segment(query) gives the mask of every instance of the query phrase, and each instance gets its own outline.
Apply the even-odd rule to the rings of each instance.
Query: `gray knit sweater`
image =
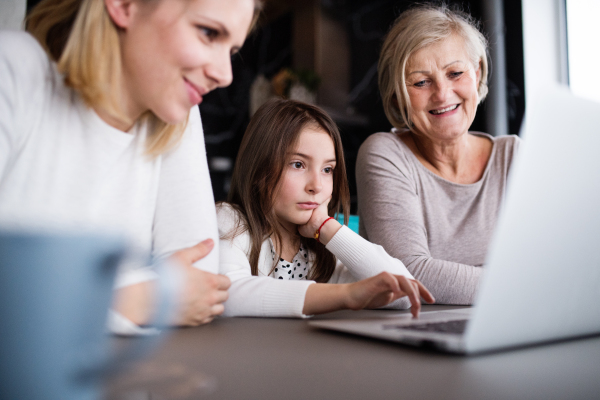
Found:
[[[401,260],[416,279],[420,280],[434,295],[438,304],[472,304],[477,289],[483,264],[506,188],[509,169],[520,142],[517,136],[492,137],[486,134],[472,133],[490,138],[493,142],[493,150],[482,178],[474,184],[457,184],[440,177],[428,170],[394,132],[372,134],[361,146],[358,156],[356,170],[361,235],[372,242],[382,245],[390,255]]]

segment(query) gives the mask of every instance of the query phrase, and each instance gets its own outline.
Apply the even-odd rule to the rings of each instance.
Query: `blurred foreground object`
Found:
[[[119,354],[119,361],[110,358],[108,336],[105,325],[117,269],[122,259],[127,256],[126,242],[118,236],[95,234],[41,234],[0,231],[0,338],[0,399],[96,399],[99,394],[98,389],[102,376],[108,371],[121,365],[130,354],[138,354],[140,350]]]

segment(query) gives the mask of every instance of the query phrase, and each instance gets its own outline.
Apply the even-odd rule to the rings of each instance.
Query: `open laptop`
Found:
[[[407,314],[398,314],[377,320],[324,320],[309,322],[313,326],[415,345],[425,345],[449,352],[468,354],[600,333],[600,104],[575,97],[566,87],[552,87],[539,94],[527,111],[522,133],[524,141],[512,169],[506,198],[489,251],[480,288],[473,308],[460,310],[425,312],[415,321]]]

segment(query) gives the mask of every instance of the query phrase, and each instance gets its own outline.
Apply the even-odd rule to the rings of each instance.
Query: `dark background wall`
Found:
[[[200,107],[204,127],[209,164],[216,201],[226,199],[233,164],[244,132],[249,120],[249,99],[250,85],[260,73],[271,79],[282,67],[290,67],[294,64],[293,35],[294,9],[303,4],[302,0],[267,0],[263,16],[258,28],[247,40],[240,53],[232,59],[234,78],[232,85],[224,89],[219,89],[207,95]],[[353,197],[352,210],[356,212],[354,171],[356,155],[361,143],[373,132],[390,130],[390,125],[384,115],[378,90],[376,65],[383,37],[397,16],[416,1],[412,0],[320,0],[320,5],[324,13],[341,23],[347,36],[350,56],[349,90],[346,113],[355,115],[349,118],[338,114],[335,118],[342,134],[351,192]],[[506,70],[506,80],[509,134],[518,134],[525,108],[521,0],[503,0]],[[482,20],[484,0],[448,0],[447,4],[456,4],[482,22],[485,31],[486,21]],[[485,118],[486,103],[482,102],[471,130],[488,131]],[[28,0],[28,11],[40,0]]]
[[[353,197],[352,210],[356,212],[354,171],[356,155],[361,143],[372,133],[389,130],[391,126],[384,115],[377,85],[377,62],[384,35],[395,19],[400,13],[415,2],[411,0],[384,0],[372,1],[350,0],[322,0],[321,5],[325,12],[343,22],[349,39],[350,49],[350,86],[348,106],[350,111],[361,117],[357,123],[356,119],[335,118],[342,134],[351,192]],[[230,87],[218,90],[208,95],[200,107],[204,125],[209,159],[220,161],[224,158],[234,161],[245,128],[249,119],[249,88],[256,76],[262,73],[269,79],[282,68],[293,66],[292,33],[293,12],[289,11],[272,19],[265,18],[259,28],[247,41],[239,55],[233,60],[234,82]],[[510,134],[518,134],[524,111],[524,92],[521,0],[504,0],[504,17],[505,27],[508,121]],[[230,173],[222,162],[216,162],[210,167],[216,201],[226,199]],[[482,0],[451,1],[447,3],[456,4],[479,20],[482,19]],[[471,130],[488,131],[483,110],[487,107],[484,101],[480,106]]]

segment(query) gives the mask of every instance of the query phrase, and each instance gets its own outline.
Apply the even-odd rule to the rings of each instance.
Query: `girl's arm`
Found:
[[[401,276],[383,272],[377,275],[354,283],[338,284],[315,284],[308,287],[303,310],[303,314],[319,314],[344,309],[360,310],[366,308],[380,308],[401,297],[408,296],[412,305],[411,312],[416,318],[420,310],[420,296],[430,303],[434,302],[433,298],[420,282]]]
[[[222,237],[220,245],[220,271],[232,280],[228,299],[225,303],[225,316],[292,317],[301,317],[344,309],[376,308],[384,305],[402,296],[411,295],[413,300],[421,292],[427,292],[424,288],[402,276],[394,276],[388,273],[383,273],[362,281],[345,284],[317,284],[312,281],[279,280],[266,275],[270,271],[271,257],[268,242],[264,242],[259,261],[259,276],[252,276],[248,259],[250,244],[250,238],[246,231],[231,239],[227,237],[237,229],[237,213],[228,205],[222,205],[218,210],[219,229]],[[412,312],[418,312],[420,301],[414,301],[415,307]]]

